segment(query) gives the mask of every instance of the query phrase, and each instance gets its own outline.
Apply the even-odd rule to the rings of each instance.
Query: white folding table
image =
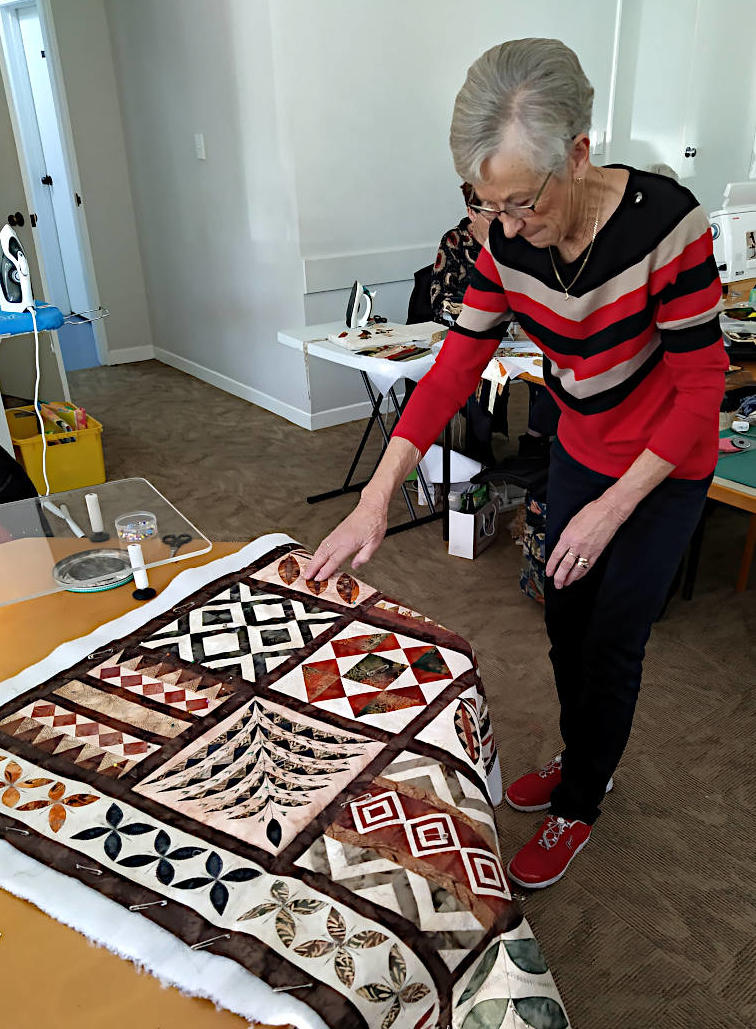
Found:
[[[304,353],[306,360],[314,358],[323,360],[359,371],[371,405],[371,413],[342,486],[306,498],[311,504],[361,490],[369,480],[353,482],[358,464],[374,426],[378,426],[383,442],[381,457],[402,410],[394,387],[402,379],[417,383],[433,365],[441,343],[433,344],[429,355],[410,360],[396,361],[361,355],[329,341],[328,336],[344,330],[344,323],[337,322],[278,331],[278,342]],[[387,536],[443,517],[444,539],[448,539],[448,495],[451,452],[451,438],[448,426],[444,429],[443,487],[442,510],[437,510],[430,492],[426,476],[418,465],[417,471],[418,481],[431,513],[422,517],[417,514],[406,485],[402,483],[402,493],[410,515],[408,520],[388,529]],[[412,327],[420,337],[429,338],[433,333],[445,331],[448,327],[428,321]],[[390,400],[395,416],[393,424],[388,426],[380,409],[385,396]],[[406,331],[406,326],[395,326]],[[385,326],[391,328],[392,322]]]

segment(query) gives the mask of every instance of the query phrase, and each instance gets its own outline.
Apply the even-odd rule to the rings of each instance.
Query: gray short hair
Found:
[[[483,181],[483,164],[500,149],[505,132],[513,126],[524,156],[535,172],[560,174],[565,165],[573,137],[590,131],[594,91],[573,51],[558,39],[527,38],[505,42],[486,51],[469,68],[465,82],[456,98],[450,132],[450,144],[456,170],[462,178],[473,183]]]

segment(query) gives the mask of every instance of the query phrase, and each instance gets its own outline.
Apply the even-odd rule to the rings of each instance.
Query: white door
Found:
[[[31,174],[50,195],[68,300],[64,312],[84,312],[91,309],[82,262],[74,210],[75,194],[69,178],[62,146],[53,90],[38,11],[36,5],[19,9],[17,17],[31,90],[31,94],[41,148],[27,152]]]
[[[10,214],[21,213],[25,225],[15,228],[29,261],[33,289],[41,296],[40,275],[23,184],[5,92],[0,78],[0,222],[4,223]],[[33,396],[35,373],[34,336],[28,335],[0,338],[0,394],[29,399]],[[40,393],[42,397],[68,399],[69,393],[56,336],[44,332],[40,338]],[[0,445],[10,450],[4,414],[0,411]]]

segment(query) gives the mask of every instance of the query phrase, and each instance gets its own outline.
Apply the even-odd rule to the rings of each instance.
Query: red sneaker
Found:
[[[505,799],[510,806],[516,810],[524,812],[534,812],[549,809],[551,800],[551,795],[554,789],[561,781],[561,754],[557,756],[541,769],[527,773],[511,784],[505,792]],[[613,778],[609,779],[606,789],[607,794],[613,787]]]
[[[519,885],[531,889],[544,888],[559,880],[564,874],[572,860],[588,841],[592,826],[578,820],[570,821],[550,815],[538,831],[510,862],[507,871],[510,879]]]

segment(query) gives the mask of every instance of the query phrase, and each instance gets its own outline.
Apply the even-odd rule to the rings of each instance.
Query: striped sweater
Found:
[[[629,169],[629,180],[619,206],[596,236],[593,251],[568,300],[556,280],[548,249],[536,248],[518,236],[508,241],[498,220],[492,223],[487,246],[481,250],[459,316],[434,365],[415,390],[394,434],[407,439],[424,452],[474,389],[484,368],[499,344],[508,321],[515,318],[544,354],[544,381],[560,407],[559,440],[573,458],[597,472],[619,478],[646,447],[675,466],[673,477],[699,479],[710,474],[717,460],[719,410],[727,365],[718,318],[722,290],[713,256],[709,220],[690,192],[669,178]],[[558,266],[563,282],[570,283],[585,255],[571,264]]]

